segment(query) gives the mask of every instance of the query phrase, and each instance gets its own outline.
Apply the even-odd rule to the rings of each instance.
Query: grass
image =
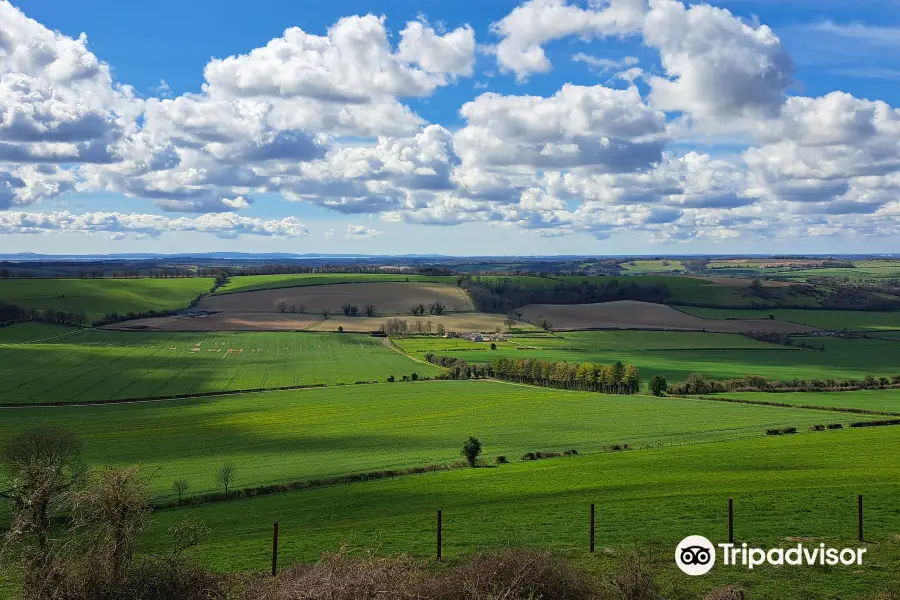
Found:
[[[89,320],[96,320],[111,312],[119,313],[157,311],[184,308],[198,295],[209,291],[215,281],[209,278],[155,279],[7,279],[0,282],[0,301],[38,310],[50,309],[85,313]]]
[[[760,342],[736,335],[693,332],[676,332],[605,331],[601,332],[573,332],[554,337],[521,340],[514,338],[516,345],[505,343],[493,351],[470,349],[439,351],[473,363],[488,363],[499,357],[539,359],[557,361],[610,363],[620,360],[639,366],[644,382],[657,373],[672,381],[682,381],[689,373],[698,372],[712,378],[735,378],[750,374],[764,376],[770,379],[846,379],[897,374],[900,370],[896,360],[896,342],[891,340],[810,337],[796,339],[818,346],[825,346],[826,351],[812,351]],[[427,349],[417,344],[411,348],[416,354]]]
[[[468,435],[477,435],[493,453],[518,458],[528,451],[560,451],[575,447],[581,452],[599,451],[609,444],[665,445],[763,435],[766,428],[781,426],[807,427],[812,423],[840,421],[840,415],[811,410],[644,396],[607,396],[482,381],[438,381],[335,387],[166,402],[84,407],[23,408],[1,410],[0,443],[21,431],[37,426],[55,426],[75,431],[84,441],[87,461],[92,464],[142,465],[153,475],[155,492],[168,496],[173,479],[187,478],[193,494],[214,489],[213,474],[223,461],[235,462],[237,487],[441,463],[459,460],[461,443]]]
[[[230,278],[229,282],[219,288],[215,294],[225,294],[250,291],[346,283],[413,282],[425,282],[444,283],[456,285],[458,276],[438,276],[379,274],[337,273],[334,274],[290,274],[235,276]]]
[[[25,324],[0,329],[0,361],[8,370],[0,382],[0,403],[79,402],[97,400],[131,399],[182,394],[317,384],[352,383],[365,380],[382,380],[392,374],[399,378],[415,371],[422,376],[431,376],[439,371],[435,367],[417,363],[384,346],[382,340],[362,335],[277,332],[169,333],[123,332],[71,329],[39,324]]]
[[[683,270],[684,267],[682,261],[674,259],[670,260],[658,259],[660,260],[636,260],[625,262],[620,264],[627,274],[632,275]]]
[[[688,307],[678,307],[682,311],[702,318],[715,319],[765,319],[772,315],[778,320],[800,323],[823,329],[859,331],[894,330],[900,331],[900,312],[849,311],[827,310],[779,309],[727,309]]]
[[[847,408],[895,412],[900,412],[900,390],[894,389],[885,390],[867,390],[836,392],[803,392],[781,393],[753,392],[729,392],[716,395],[730,398],[769,402],[777,402],[798,405],[811,405],[827,407]],[[853,420],[872,420],[867,417],[861,416]]]
[[[145,539],[149,546],[164,547],[166,529],[186,513],[201,517],[212,528],[211,536],[197,549],[200,560],[219,569],[266,569],[270,557],[272,521],[280,522],[280,564],[315,560],[321,551],[336,550],[343,544],[352,549],[368,548],[383,554],[405,552],[424,557],[434,554],[434,513],[439,507],[444,513],[444,556],[453,557],[481,549],[520,545],[551,547],[580,558],[588,568],[600,570],[639,544],[655,543],[661,559],[665,597],[699,598],[714,587],[730,583],[747,587],[752,598],[854,598],[886,588],[894,579],[896,559],[900,558],[900,544],[894,536],[900,527],[896,498],[900,490],[900,462],[895,459],[900,427],[875,430],[849,430],[577,457],[506,465],[492,469],[467,469],[307,491],[161,513]],[[857,493],[866,494],[866,568],[760,568],[752,572],[718,566],[706,577],[688,578],[677,572],[670,555],[677,542],[689,534],[705,535],[715,543],[726,541],[726,498],[734,498],[736,541],[771,547],[789,547],[788,535],[807,539],[805,543],[855,547],[856,520],[855,505]],[[588,504],[597,503],[597,555],[587,555]],[[500,448],[487,439],[485,452],[492,457]]]

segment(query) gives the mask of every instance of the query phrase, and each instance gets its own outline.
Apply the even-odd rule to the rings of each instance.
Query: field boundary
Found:
[[[884,411],[867,409],[836,407],[802,404],[793,404],[781,402],[723,397],[702,395],[670,395],[669,397],[675,398],[701,400],[730,403],[744,404],[786,408],[795,408],[811,410],[818,410],[867,415],[875,415],[900,416],[900,412]]]

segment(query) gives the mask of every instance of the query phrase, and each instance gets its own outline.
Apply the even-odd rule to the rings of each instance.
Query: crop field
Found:
[[[619,360],[639,366],[644,381],[657,374],[663,375],[671,382],[684,380],[690,373],[698,372],[710,378],[734,378],[757,374],[772,379],[840,379],[861,378],[867,375],[888,376],[900,373],[896,357],[896,341],[872,339],[845,339],[814,337],[796,339],[818,347],[825,346],[825,351],[814,351],[759,342],[759,347],[712,348],[687,344],[680,348],[653,347],[658,335],[683,336],[687,333],[665,332],[636,332],[623,332],[633,335],[631,344],[610,348],[586,343],[584,338],[570,338],[576,332],[560,334],[564,342],[551,338],[530,340],[515,347],[503,346],[494,351],[456,350],[443,353],[474,363],[488,363],[499,357],[558,361],[611,363]],[[612,333],[605,332],[580,332],[585,336]]]
[[[323,310],[328,310],[332,314],[341,314],[342,306],[346,304],[356,305],[361,312],[366,304],[374,304],[376,315],[410,314],[410,307],[422,304],[427,308],[430,303],[439,302],[445,306],[446,312],[461,312],[474,310],[466,291],[454,285],[427,283],[416,283],[393,282],[389,283],[352,283],[284,288],[210,296],[199,302],[198,308],[212,311],[235,312],[261,312],[280,313],[279,303],[285,303],[287,311],[294,306],[299,313],[320,315]]]
[[[802,392],[780,393],[756,392],[730,392],[712,395],[730,398],[769,402],[775,402],[799,405],[859,409],[900,413],[900,389],[886,389],[884,390],[867,390],[832,392]],[[860,416],[857,420],[871,420],[864,416]]]
[[[371,549],[380,553],[407,552],[423,558],[434,554],[434,510],[444,511],[444,554],[451,557],[480,549],[519,545],[549,546],[581,558],[589,568],[598,569],[638,546],[658,550],[666,584],[679,586],[678,598],[698,598],[716,586],[728,583],[745,586],[754,598],[855,598],[883,589],[891,582],[900,551],[900,517],[895,500],[900,491],[900,461],[895,460],[900,428],[847,430],[575,457],[506,465],[491,469],[468,469],[320,489],[160,513],[146,543],[164,546],[163,532],[187,512],[204,519],[213,532],[198,550],[203,562],[221,569],[265,569],[269,558],[272,521],[279,521],[281,564],[315,560],[321,551],[336,551],[344,543],[352,550]],[[790,545],[800,539],[842,546],[855,546],[855,503],[858,492],[866,496],[867,566],[864,570],[760,568],[754,571],[715,568],[707,577],[683,578],[671,560],[670,550],[687,533],[703,535],[716,542],[726,541],[726,498],[735,499],[735,533],[738,541],[773,546]],[[588,504],[597,503],[597,555],[587,555]],[[487,439],[485,452],[492,457],[501,448]],[[789,589],[803,596],[785,596]]]
[[[383,345],[382,340],[364,336],[302,333],[151,333],[75,330],[37,324],[26,324],[0,329],[0,364],[4,365],[4,376],[0,381],[0,403],[78,402],[96,400],[133,399],[160,396],[314,384],[349,383],[364,380],[381,380],[392,374],[398,377],[417,371],[420,376],[430,376],[439,371],[433,366],[416,363]]]
[[[673,259],[669,260],[659,259],[661,260],[637,260],[620,263],[620,265],[629,275],[677,271],[684,269],[682,261]]]
[[[791,333],[804,333],[814,330],[810,327],[766,318],[754,320],[718,320],[699,318],[666,305],[626,300],[613,302],[573,305],[539,304],[528,305],[520,309],[525,319],[535,323],[541,316],[549,321],[551,330],[602,328],[638,329],[682,329],[687,330],[729,332],[761,331]]]
[[[439,276],[380,274],[350,273],[333,273],[331,274],[287,274],[265,275],[234,276],[216,291],[217,295],[240,292],[331,284],[393,282],[443,283],[457,285],[458,276]]]
[[[678,307],[683,312],[703,318],[712,320],[735,319],[766,319],[771,315],[780,321],[799,323],[826,330],[874,331],[881,330],[900,330],[900,312],[850,311],[786,309],[727,309],[688,307]]]
[[[62,311],[86,313],[89,320],[96,320],[111,312],[125,313],[186,308],[190,302],[200,294],[208,292],[214,282],[212,278],[146,279],[7,279],[0,282],[0,301],[38,310],[52,309]]]
[[[599,451],[609,444],[674,444],[763,435],[766,428],[780,426],[808,427],[812,423],[848,420],[843,415],[812,410],[645,396],[616,396],[538,388],[494,382],[435,381],[429,382],[360,385],[250,394],[166,402],[70,407],[1,409],[0,442],[19,431],[40,425],[75,428],[85,444],[86,460],[92,464],[141,464],[153,473],[156,493],[168,496],[172,480],[183,477],[191,482],[192,493],[215,489],[213,474],[222,461],[233,461],[238,468],[237,487],[454,461],[459,459],[459,441],[476,434],[493,452],[517,459],[527,451],[577,449],[581,452]]]

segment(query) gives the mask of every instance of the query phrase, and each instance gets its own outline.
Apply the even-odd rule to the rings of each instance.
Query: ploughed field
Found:
[[[549,304],[532,304],[520,309],[524,319],[536,323],[541,316],[549,321],[551,330],[605,329],[659,329],[688,330],[735,333],[739,332],[756,331],[796,334],[814,331],[814,327],[776,320],[770,320],[767,316],[754,319],[734,320],[702,318],[681,311],[666,305],[626,300],[592,304],[569,305]]]
[[[382,380],[393,374],[398,378],[416,372],[424,378],[439,372],[437,368],[416,362],[385,346],[384,340],[358,335],[302,333],[154,333],[70,329],[39,324],[23,324],[0,329],[0,364],[4,375],[0,380],[0,404],[60,403],[130,399],[275,387],[344,383],[369,380]]]
[[[5,279],[0,284],[0,302],[14,304],[28,309],[65,311],[85,313],[89,321],[101,319],[107,313],[117,312],[122,315],[132,312],[138,313],[153,310],[173,310],[186,307],[198,295],[209,291],[215,281],[210,278],[181,278],[159,279],[144,278],[142,279]]]
[[[706,442],[764,435],[766,428],[792,426],[806,430],[810,424],[857,421],[857,415],[812,410],[716,402],[707,400],[604,395],[484,381],[429,381],[410,383],[356,385],[159,402],[86,406],[0,409],[0,443],[23,430],[39,426],[71,429],[83,440],[86,459],[91,465],[143,465],[159,497],[172,497],[171,483],[176,479],[188,479],[192,495],[217,489],[215,472],[224,461],[236,465],[235,488],[460,461],[459,445],[468,435],[478,435],[492,456],[502,454],[516,461],[528,451],[563,451],[573,448],[583,453],[601,451],[609,445],[626,443],[634,447]]]
[[[744,586],[752,598],[867,598],[893,584],[900,553],[900,517],[895,500],[900,492],[900,461],[896,460],[900,426],[822,432],[514,463],[493,468],[455,470],[289,493],[158,513],[145,541],[148,547],[166,548],[165,531],[186,514],[202,518],[213,531],[197,550],[199,560],[222,569],[266,569],[271,558],[271,524],[278,520],[280,564],[316,560],[322,551],[336,551],[343,545],[356,552],[368,549],[384,554],[401,552],[423,557],[434,556],[436,509],[443,509],[443,555],[451,557],[479,550],[516,545],[551,547],[570,554],[591,569],[604,570],[638,547],[657,557],[664,597],[701,598],[712,589],[729,583]],[[727,542],[727,498],[735,499],[735,540],[765,547],[792,547],[799,541],[815,546],[857,547],[856,536],[856,494],[865,494],[867,551],[864,568],[783,568],[764,566],[751,570],[715,567],[706,577],[684,578],[671,559],[672,548],[687,534],[703,535],[715,543]],[[588,555],[588,508],[591,502],[597,505],[597,555]],[[491,459],[504,448],[484,434],[486,458]]]
[[[288,311],[294,306],[298,312],[319,315],[324,309],[333,314],[342,313],[342,306],[348,304],[357,306],[362,316],[366,304],[374,305],[377,315],[410,314],[410,308],[421,303],[427,308],[430,304],[439,302],[444,305],[446,312],[458,312],[474,310],[464,289],[451,285],[435,283],[397,282],[379,283],[347,283],[271,289],[210,296],[199,302],[198,309],[228,312],[255,312],[276,313],[280,312],[279,304],[284,303]]]

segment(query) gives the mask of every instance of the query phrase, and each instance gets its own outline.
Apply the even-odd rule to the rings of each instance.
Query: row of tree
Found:
[[[675,395],[706,394],[740,391],[794,392],[799,391],[832,391],[866,389],[876,389],[900,386],[900,373],[889,377],[885,376],[876,377],[869,374],[860,380],[854,378],[843,380],[833,378],[817,379],[769,380],[762,376],[748,375],[741,378],[722,380],[710,379],[699,373],[692,373],[681,383],[669,386],[669,392]]]
[[[424,358],[429,362],[443,367],[448,370],[446,377],[453,379],[469,379],[492,378],[532,385],[615,394],[630,394],[639,392],[641,385],[640,371],[635,365],[619,362],[611,364],[555,362],[535,359],[521,359],[499,358],[489,365],[470,365],[466,361],[450,356],[441,356],[429,353]]]
[[[46,322],[45,323],[76,326],[80,327],[86,325],[88,322],[86,314],[82,312],[61,311],[53,309],[40,310],[32,308],[24,308],[17,305],[0,302],[0,325],[6,325],[24,321]]]
[[[397,317],[388,319],[379,327],[379,331],[383,332],[392,337],[404,337],[411,334],[435,334],[442,337],[446,332],[446,327],[439,323],[435,325],[429,320],[416,320],[411,322]]]
[[[427,310],[430,315],[442,315],[447,307],[442,303],[437,301],[428,305]],[[426,311],[425,305],[421,303],[410,307],[410,313],[415,316],[423,316]]]

